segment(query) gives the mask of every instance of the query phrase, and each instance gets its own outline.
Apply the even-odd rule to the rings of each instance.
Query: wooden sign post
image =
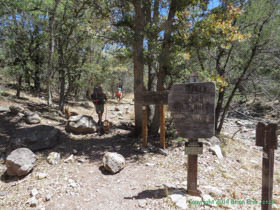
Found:
[[[165,137],[165,106],[168,102],[168,95],[169,91],[161,91],[157,92],[145,91],[140,94],[137,94],[136,98],[135,99],[136,103],[142,104],[142,130],[143,146],[147,148],[148,138],[148,131],[147,124],[148,126],[148,121],[147,114],[148,116],[147,108],[148,110],[147,105],[152,105],[150,104],[156,105],[160,105],[160,143],[162,148],[164,149],[166,148]]]
[[[266,125],[263,123],[259,122],[257,125],[256,130],[256,146],[262,146],[263,148],[262,170],[262,194],[261,209],[264,210],[271,210],[273,202],[272,198],[273,192],[273,182],[274,160],[274,150],[277,149],[277,133],[276,135],[277,128],[277,124],[270,124]]]
[[[148,140],[147,142],[148,134],[148,128],[147,124],[148,126],[147,114],[148,116],[147,111],[147,106],[142,106],[142,133],[143,143],[144,147],[147,147]]]
[[[184,138],[188,138],[189,140],[185,145],[185,153],[188,154],[188,170],[187,189],[187,193],[193,195],[200,195],[201,193],[197,188],[197,182],[198,154],[202,154],[203,148],[201,142],[198,142],[198,138],[207,138],[212,137],[215,133],[214,127],[215,111],[215,83],[211,82],[205,82],[199,83],[196,78],[191,77],[191,83],[183,84],[179,84],[173,85],[169,94],[168,99],[168,104],[170,108],[172,117],[173,117],[176,129],[179,135]]]

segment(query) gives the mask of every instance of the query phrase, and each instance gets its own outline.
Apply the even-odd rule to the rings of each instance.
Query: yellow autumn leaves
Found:
[[[237,26],[235,26],[235,23],[237,19],[241,14],[242,12],[239,7],[234,7],[230,4],[227,9],[228,10],[224,13],[214,13],[208,16],[208,18],[202,21],[204,23],[200,25],[205,29],[200,31],[205,31],[206,35],[212,37],[210,36],[215,37],[217,43],[221,43],[220,44],[221,47],[226,49],[230,48],[233,42],[236,41],[243,41],[251,37],[250,34],[243,34]]]
[[[211,78],[211,80],[216,82],[217,87],[219,87],[219,91],[223,92],[225,87],[229,86],[228,85],[228,83],[225,78],[219,75],[215,76],[216,75],[212,75]]]
[[[180,53],[179,56],[183,58],[185,60],[189,60],[191,56],[189,52],[183,52],[185,53]]]

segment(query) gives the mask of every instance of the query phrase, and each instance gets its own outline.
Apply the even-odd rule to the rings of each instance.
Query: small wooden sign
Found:
[[[190,155],[195,155],[202,154],[203,152],[203,143],[201,142],[186,142],[185,145],[185,154]]]
[[[277,124],[271,124],[265,125],[264,123],[260,122],[257,124],[256,131],[256,146],[260,146],[269,148],[270,149],[277,149],[277,128]]]
[[[150,91],[144,91],[135,95],[135,102],[139,104],[148,105],[154,104],[159,105],[164,104],[168,104],[168,97],[169,91],[167,90],[163,91],[154,92]]]
[[[215,113],[215,83],[211,82],[204,82],[200,83],[177,84],[173,85],[170,92],[168,96],[168,104],[170,108],[172,117],[173,117],[175,124],[177,130],[179,135],[184,138],[208,138],[212,137],[215,133],[214,129]]]

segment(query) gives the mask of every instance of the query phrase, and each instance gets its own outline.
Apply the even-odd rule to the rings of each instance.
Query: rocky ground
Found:
[[[204,153],[199,155],[198,172],[199,189],[203,192],[201,197],[194,197],[186,194],[187,184],[187,157],[184,153],[184,140],[180,138],[172,138],[168,139],[167,153],[158,149],[158,144],[149,139],[151,143],[146,151],[141,148],[141,139],[136,139],[131,135],[133,120],[133,101],[125,98],[119,106],[113,99],[107,105],[107,117],[113,124],[109,132],[104,135],[93,134],[81,135],[75,135],[65,132],[66,119],[61,114],[53,110],[46,109],[45,99],[39,99],[26,94],[19,100],[11,96],[15,93],[9,89],[6,95],[1,97],[0,106],[5,107],[12,105],[19,105],[28,110],[37,111],[41,118],[40,124],[53,126],[63,133],[60,143],[51,149],[35,152],[37,159],[35,168],[27,176],[19,178],[11,178],[6,175],[5,159],[10,151],[9,144],[14,133],[20,128],[33,126],[20,119],[22,115],[11,115],[6,112],[0,112],[0,153],[1,158],[0,171],[1,178],[0,185],[0,209],[92,209],[96,210],[131,209],[260,209],[261,189],[262,149],[255,146],[255,125],[263,117],[257,116],[253,117],[249,114],[241,112],[241,116],[233,114],[226,119],[224,130],[220,138],[204,139]],[[126,160],[126,165],[119,173],[112,175],[105,171],[102,165],[102,157],[107,151],[122,154]],[[278,148],[276,155],[274,174],[273,205],[274,209],[280,209],[280,157]],[[72,102],[71,109],[76,112],[97,117],[91,104]],[[61,156],[57,164],[49,164],[46,159],[51,152],[58,152]],[[211,147],[220,142],[223,158],[216,155]]]

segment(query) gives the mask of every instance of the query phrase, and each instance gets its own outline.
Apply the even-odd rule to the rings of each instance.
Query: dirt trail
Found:
[[[4,174],[6,168],[2,159],[0,167],[1,180],[0,185],[0,209],[47,209],[51,210],[58,209],[92,209],[96,210],[129,209],[179,209],[166,193],[165,184],[171,185],[169,193],[181,193],[185,195],[187,184],[187,167],[183,144],[174,139],[168,142],[168,156],[160,155],[155,148],[148,152],[142,152],[140,147],[139,140],[130,135],[132,129],[130,125],[133,121],[133,101],[128,99],[118,106],[114,100],[108,104],[108,118],[114,125],[109,133],[102,136],[96,134],[82,135],[74,135],[65,133],[63,123],[65,119],[57,115],[47,118],[43,117],[42,124],[52,125],[64,132],[64,136],[61,144],[52,149],[36,153],[38,160],[33,172],[21,179],[7,178]],[[242,138],[251,139],[254,129],[241,125],[242,128],[246,127],[247,131],[236,135],[241,141],[224,138],[224,144],[222,148],[225,158],[219,159],[209,151],[209,146],[204,146],[204,153],[199,156],[199,188],[204,194],[211,195],[214,202],[220,199],[230,199],[241,201],[248,199],[260,201],[261,185],[261,150],[248,142],[242,142]],[[18,118],[0,113],[0,154],[5,154],[5,146],[13,132],[20,127],[28,126]],[[107,151],[113,151],[122,154],[126,159],[126,167],[120,172],[114,175],[107,174],[102,167],[102,156]],[[261,205],[253,204],[222,204],[218,206],[196,205],[188,205],[187,209],[259,209]],[[280,207],[280,161],[275,160],[274,193],[273,197],[275,202],[274,207]],[[0,106],[19,104],[30,108],[32,103],[34,109],[42,107],[42,103],[30,100],[20,100],[12,101],[8,100],[0,102]],[[60,163],[56,165],[51,165],[46,162],[46,156],[53,151],[59,152],[62,156]],[[36,208],[27,203],[32,189],[38,189]],[[76,104],[72,106],[75,111],[85,114],[92,114],[94,108],[84,108]],[[231,136],[235,130],[234,120],[228,120],[224,132]],[[48,176],[43,179],[38,179],[37,174],[44,172]],[[74,157],[73,162],[64,162],[72,153]],[[212,193],[210,188],[218,189],[221,193]],[[192,199],[187,194],[187,200]],[[48,117],[47,113],[41,114]],[[94,119],[98,118],[94,113]]]

